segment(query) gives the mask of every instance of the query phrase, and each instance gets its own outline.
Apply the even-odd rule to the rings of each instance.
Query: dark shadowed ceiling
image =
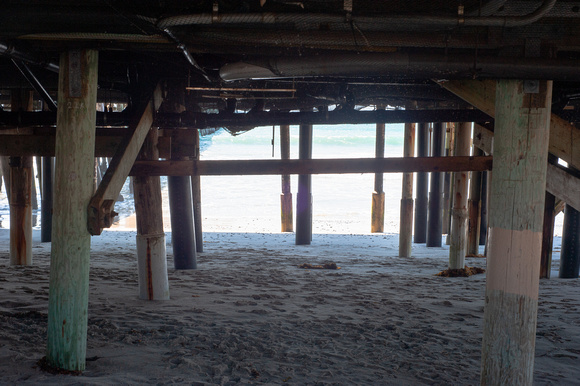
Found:
[[[460,106],[461,102],[434,83],[433,79],[521,78],[554,80],[554,111],[573,108],[580,97],[580,1],[488,0],[475,1],[279,0],[212,1],[132,0],[70,1],[3,1],[0,16],[0,91],[27,86],[28,82],[16,68],[11,59],[25,63],[52,94],[56,87],[59,52],[74,48],[94,48],[100,51],[99,100],[129,102],[134,85],[159,76],[191,88],[187,95],[187,108],[195,110],[220,109],[270,109],[281,110],[321,108],[332,105],[351,107],[373,105],[403,106],[414,101],[428,107]]]

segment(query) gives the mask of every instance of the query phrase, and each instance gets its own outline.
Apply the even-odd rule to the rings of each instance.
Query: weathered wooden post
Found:
[[[468,219],[468,234],[467,255],[477,255],[479,251],[479,242],[481,211],[481,172],[477,171],[471,171],[470,196],[468,203],[469,218]],[[473,156],[483,156],[483,151],[473,145]]]
[[[428,191],[429,173],[425,172],[419,172],[417,175],[417,189],[415,206],[414,229],[414,243],[425,243],[426,241],[427,218],[428,208]],[[428,156],[429,130],[427,123],[418,123],[417,128],[417,157],[424,157]]]
[[[498,80],[495,105],[494,162],[490,200],[489,233],[490,245],[487,260],[487,275],[482,352],[481,385],[511,384],[532,385],[538,300],[540,256],[546,181],[546,167],[548,151],[552,88],[552,81],[527,82],[514,80]]]
[[[439,172],[432,172],[430,183],[429,205],[426,247],[441,247],[442,243],[442,195],[443,173]],[[440,157],[443,153],[445,131],[443,127],[443,123],[435,123],[433,127],[432,157]]]
[[[442,213],[442,234],[449,234],[451,221],[451,208],[453,204],[451,197],[452,173],[450,172],[444,172],[443,194]],[[445,145],[444,156],[451,156],[453,153],[453,134],[454,126],[450,123],[444,124],[446,134],[445,137]]]
[[[291,175],[282,175],[281,180],[282,187],[281,200],[281,232],[293,232],[293,209],[291,187]],[[290,159],[290,129],[289,125],[280,125],[280,139],[281,159]]]
[[[163,227],[162,198],[160,176],[134,176],[134,200],[136,215],[137,234],[136,238],[139,280],[139,298],[146,300],[166,300],[170,298],[167,269],[165,233]],[[159,160],[159,152],[157,147],[158,139],[158,128],[151,128],[140,152],[138,159],[143,160]]]
[[[311,175],[307,174],[298,176],[298,188],[296,210],[296,245],[310,245],[312,240],[312,203],[311,180]],[[299,159],[312,159],[312,148],[313,130],[312,125],[300,125],[299,132]]]
[[[52,248],[51,255],[48,323],[47,359],[50,366],[71,370],[85,370],[88,304],[90,244],[91,237],[87,229],[88,206],[93,192],[93,186],[96,110],[98,52],[90,50],[68,52],[61,55],[60,64],[57,123],[55,150],[56,158]]]
[[[371,221],[371,233],[381,233],[384,229],[384,218],[385,196],[383,189],[383,173],[375,173],[374,184],[374,190],[372,194]],[[385,146],[385,123],[376,123],[375,158],[384,158]]]
[[[403,173],[402,182],[402,194],[400,214],[399,252],[399,257],[411,257],[412,251],[413,208],[413,173]],[[404,157],[414,157],[415,137],[415,123],[406,123],[404,130]]]
[[[560,258],[559,278],[578,278],[580,273],[580,212],[567,203],[564,212],[563,234]]]
[[[31,156],[24,157],[10,157],[10,187],[11,191],[10,198],[10,265],[32,265],[32,207],[31,203],[33,172],[33,160]]]
[[[194,225],[196,242],[196,251],[200,253],[203,252],[203,231],[201,209],[201,177],[198,173],[191,176],[194,221]],[[194,159],[199,160],[200,158],[200,134],[199,129],[195,129],[193,135]]]
[[[461,269],[465,268],[467,217],[468,171],[453,172],[454,184],[452,218],[450,236],[449,263],[449,269]],[[454,156],[470,156],[471,123],[458,123],[455,127],[455,147]]]
[[[42,157],[42,186],[41,209],[41,242],[51,242],[52,236],[52,222],[53,200],[53,176],[54,166],[52,157]]]
[[[1,156],[0,159],[0,166],[2,170],[2,176],[4,183],[5,191],[8,199],[10,202],[10,172],[9,157],[7,156]],[[1,185],[1,180],[0,183]]]

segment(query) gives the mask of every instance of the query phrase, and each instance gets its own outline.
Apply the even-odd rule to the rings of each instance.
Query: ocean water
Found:
[[[280,232],[280,204],[281,176],[203,176],[201,180],[202,188],[202,214],[204,231],[253,232]],[[374,174],[312,175],[313,211],[313,233],[369,233],[371,220],[371,201],[374,184]],[[259,127],[234,137],[224,130],[201,138],[201,159],[206,160],[267,159],[280,159],[279,127]],[[313,129],[313,158],[361,158],[374,157],[376,128],[374,124],[360,125],[315,125]],[[384,174],[385,207],[385,233],[398,233],[402,174],[398,173]],[[404,124],[386,125],[385,157],[401,157],[403,153],[403,142]],[[124,201],[116,203],[115,208],[120,214],[119,228],[134,228],[134,221],[130,221],[134,211],[132,195],[127,181],[121,193]],[[8,204],[4,189],[0,193],[0,227],[9,227]],[[162,178],[164,222],[166,229],[170,230],[166,178]],[[290,126],[291,158],[298,158],[298,126]],[[294,206],[296,201],[297,185],[297,176],[292,176],[291,180]],[[562,214],[557,217],[555,233],[561,236]],[[40,213],[35,211],[35,226],[40,227]]]

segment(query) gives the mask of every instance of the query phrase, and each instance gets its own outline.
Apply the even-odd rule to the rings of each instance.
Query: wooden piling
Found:
[[[199,173],[194,173],[191,177],[194,220],[194,224],[196,243],[196,251],[200,253],[203,252],[203,230],[201,206],[201,177]],[[199,160],[200,158],[200,133],[197,129],[193,134],[194,159]]]
[[[10,201],[10,173],[9,158],[11,157],[5,156],[1,156],[0,159],[0,167],[2,171],[2,177],[4,182],[5,192],[9,201]],[[0,181],[0,186],[2,182],[3,181]]]
[[[32,189],[33,173],[33,159],[30,155],[25,157],[10,157],[10,187],[11,191],[10,198],[10,265],[32,265],[32,202],[31,197],[33,193]]]
[[[560,258],[559,278],[571,278],[578,279],[580,272],[580,212],[567,203],[564,212],[563,234]]]
[[[415,206],[414,229],[414,243],[425,243],[426,241],[427,220],[428,206],[428,189],[429,173],[425,172],[417,172],[417,189]],[[417,128],[417,157],[424,157],[428,156],[429,128],[427,123],[418,123]]]
[[[170,217],[172,233],[172,241],[174,265],[175,269],[197,269],[197,254],[193,208],[192,186],[190,176],[168,176],[168,188],[170,211]],[[179,131],[174,131],[171,138],[172,146],[177,146],[184,140],[183,136],[186,134]]]
[[[385,198],[385,194],[383,190],[383,173],[375,173],[374,184],[374,190],[372,194],[371,219],[371,233],[382,233],[384,229],[384,218]],[[375,155],[376,158],[384,158],[385,148],[384,144],[385,142],[385,123],[376,123],[376,130]]]
[[[538,81],[537,93],[524,94],[524,81],[510,80],[498,80],[495,105],[494,164],[490,198],[489,235],[491,242],[487,259],[487,271],[482,354],[481,385],[513,384],[531,385],[533,381],[534,354],[538,303],[539,275],[546,179],[546,168],[548,151],[552,86],[552,81]]]
[[[42,157],[42,185],[41,208],[41,242],[51,242],[52,236],[52,223],[53,201],[53,184],[54,166],[52,157]]]
[[[552,258],[553,240],[555,216],[555,202],[556,200],[554,195],[546,191],[545,200],[543,224],[542,237],[542,244],[540,270],[540,278],[550,279],[551,274],[551,266]]]
[[[468,224],[468,235],[467,254],[472,255],[477,255],[479,252],[479,239],[481,219],[481,172],[477,171],[471,172],[470,195],[468,206],[469,215]],[[484,151],[474,146],[473,151],[473,156],[482,156]]]
[[[88,305],[90,243],[91,237],[87,229],[87,210],[93,191],[92,183],[94,168],[98,52],[91,50],[66,52],[61,55],[60,64],[57,122],[55,151],[56,157],[52,248],[51,253],[48,322],[47,357],[48,362],[51,366],[68,370],[81,371],[85,369]]]
[[[413,173],[403,173],[402,180],[402,194],[400,214],[399,250],[399,257],[411,257],[412,251],[413,208]],[[404,130],[404,157],[414,157],[415,137],[415,123],[406,123]]]
[[[487,235],[488,203],[488,189],[489,179],[487,171],[481,171],[481,202],[480,217],[480,221],[479,246],[486,244]]]
[[[140,299],[149,300],[168,300],[170,296],[167,270],[166,247],[165,235],[163,227],[162,198],[160,176],[134,176],[133,180],[134,184],[134,202],[136,215],[137,237],[136,235],[138,265],[139,295]],[[138,159],[145,159],[154,160],[160,158],[157,146],[158,138],[158,128],[152,128],[148,134],[140,153]]]
[[[282,191],[281,196],[281,232],[293,232],[293,209],[291,187],[291,179],[290,175],[286,174],[281,176]],[[290,159],[290,125],[280,125],[280,138],[281,160]]]
[[[443,172],[432,172],[430,182],[429,206],[428,217],[427,234],[426,247],[442,247],[442,206]],[[433,127],[432,156],[434,157],[438,157],[442,156],[445,136],[445,131],[442,123],[435,123]]]
[[[445,172],[444,175],[443,192],[442,225],[442,233],[448,235],[450,231],[451,215],[451,209],[453,205],[453,201],[451,198],[451,189],[452,181],[453,177],[451,172]],[[446,135],[445,136],[445,146],[444,155],[449,156],[453,155],[453,136],[454,126],[450,123],[446,123],[445,126]]]
[[[296,245],[310,245],[312,240],[312,203],[311,174],[302,174],[298,176],[298,188],[296,210]],[[299,132],[299,159],[312,159],[312,150],[313,130],[312,125],[300,125]]]
[[[453,173],[454,184],[453,199],[452,220],[450,234],[449,265],[449,269],[463,269],[465,266],[465,259],[467,242],[466,238],[468,210],[467,209],[468,184],[468,172],[457,172]],[[455,127],[455,150],[454,155],[459,156],[466,156],[470,154],[471,129],[471,123],[458,123]]]

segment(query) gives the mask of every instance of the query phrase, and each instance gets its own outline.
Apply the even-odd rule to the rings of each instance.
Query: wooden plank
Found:
[[[531,94],[524,93],[524,81],[510,80],[498,80],[497,84],[494,156],[495,160],[490,197],[489,237],[491,241],[488,254],[482,353],[481,385],[509,384],[531,385],[533,380],[534,355],[538,300],[540,262],[545,196],[552,81],[539,81],[539,93]]]
[[[550,121],[549,152],[565,161],[572,166],[580,169],[580,131],[568,122],[554,114],[550,114]],[[453,80],[455,81],[439,82],[440,85],[480,110],[486,113],[492,117],[495,117],[495,92],[496,90],[495,81],[491,80]]]
[[[88,230],[93,235],[99,235],[103,228],[110,227],[114,217],[113,206],[130,171],[134,163],[154,120],[154,116],[162,101],[162,93],[161,86],[158,84],[153,92],[151,98],[138,109],[135,117],[130,126],[132,129],[132,135],[125,138],[120,145],[107,170],[96,192],[90,202],[88,210],[89,215]]]
[[[58,99],[58,119],[56,136],[56,164],[52,243],[50,267],[50,284],[48,313],[47,362],[54,367],[69,370],[81,371],[85,369],[87,336],[90,245],[91,237],[87,230],[87,209],[93,190],[94,158],[94,147],[98,66],[98,51],[79,51],[61,54]],[[81,85],[81,97],[70,97],[69,84],[73,82],[74,77]]]
[[[295,174],[337,174],[360,173],[396,173],[451,171],[492,170],[492,156],[486,156],[482,157],[441,157],[389,158],[379,159],[371,158],[349,159],[321,159],[263,160],[231,160],[209,161],[175,161],[171,160],[159,161],[137,161],[131,171],[130,175],[151,175],[168,176],[191,175],[195,173],[202,175],[272,175]]]

